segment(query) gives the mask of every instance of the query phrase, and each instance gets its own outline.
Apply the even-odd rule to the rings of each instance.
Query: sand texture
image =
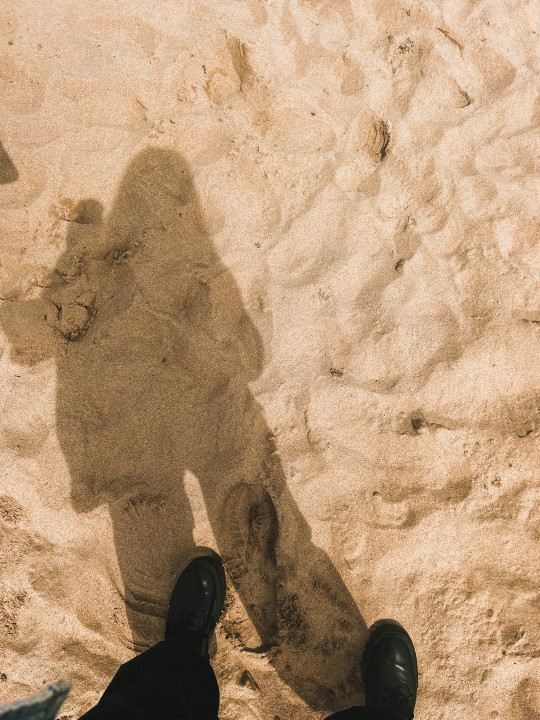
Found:
[[[60,677],[74,684],[60,717],[71,720],[95,704],[120,663],[162,638],[168,598],[179,572],[202,547],[215,549],[226,559],[228,602],[210,651],[222,692],[221,720],[307,720],[364,701],[359,659],[369,625],[379,618],[396,618],[416,642],[420,674],[417,720],[538,720],[540,716],[540,487],[538,445],[540,409],[539,100],[538,5],[527,1],[267,0],[108,1],[14,0],[0,6],[0,423],[0,703],[33,694]]]

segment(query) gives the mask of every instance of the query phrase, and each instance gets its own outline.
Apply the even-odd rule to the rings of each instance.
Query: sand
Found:
[[[60,717],[73,719],[95,704],[120,663],[161,639],[169,594],[180,571],[204,547],[224,556],[228,580],[227,605],[210,650],[221,690],[222,720],[309,719],[364,700],[359,665],[368,627],[379,618],[395,618],[407,628],[417,648],[420,676],[418,720],[537,720],[540,716],[540,479],[538,474],[540,309],[539,196],[538,8],[533,3],[268,0],[129,3],[16,0],[0,8],[0,205],[1,451],[0,700],[4,703],[36,692],[60,677],[74,684]]]

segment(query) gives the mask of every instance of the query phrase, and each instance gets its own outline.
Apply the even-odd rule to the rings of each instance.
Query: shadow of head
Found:
[[[132,231],[139,234],[152,229],[167,233],[178,227],[182,219],[185,226],[186,218],[186,206],[190,206],[191,211],[190,216],[198,221],[198,233],[206,233],[198,207],[192,174],[187,162],[182,155],[174,151],[155,148],[148,148],[138,153],[130,162],[121,181],[114,203],[108,218],[109,227],[119,235]]]

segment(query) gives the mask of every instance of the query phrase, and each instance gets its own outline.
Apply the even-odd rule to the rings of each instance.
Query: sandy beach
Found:
[[[221,720],[321,720],[332,711],[364,702],[359,659],[371,623],[389,617],[405,626],[415,643],[420,671],[417,720],[537,720],[540,716],[540,278],[538,5],[505,1],[401,2],[390,0],[189,0],[128,3],[16,0],[0,8],[0,703],[22,698],[63,677],[74,685],[59,718],[73,720],[95,704],[120,664],[162,638],[171,588],[187,562],[208,547],[223,555],[228,585],[226,608],[211,644],[211,659],[221,688]]]

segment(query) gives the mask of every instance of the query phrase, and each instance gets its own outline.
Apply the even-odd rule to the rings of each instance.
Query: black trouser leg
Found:
[[[216,720],[219,706],[219,691],[215,675],[209,663],[180,640],[164,640],[121,666],[96,706],[82,716],[82,720]]]
[[[368,709],[362,706],[356,706],[345,710],[339,711],[326,718],[326,720],[405,720],[403,713],[389,709],[382,710]]]

